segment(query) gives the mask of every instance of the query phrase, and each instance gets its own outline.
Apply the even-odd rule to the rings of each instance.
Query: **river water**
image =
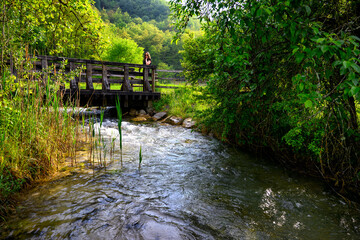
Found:
[[[360,239],[360,216],[358,211],[346,204],[338,197],[327,191],[324,185],[315,180],[290,173],[265,161],[235,150],[214,139],[181,127],[161,125],[157,123],[149,124],[136,124],[123,121],[123,169],[120,171],[119,151],[115,152],[114,162],[104,170],[78,172],[64,178],[39,186],[27,192],[15,215],[10,217],[0,233],[0,237],[6,239],[173,239]],[[108,142],[117,134],[117,124],[115,120],[107,119],[100,130]],[[138,171],[138,163],[140,144],[142,151],[142,168]]]

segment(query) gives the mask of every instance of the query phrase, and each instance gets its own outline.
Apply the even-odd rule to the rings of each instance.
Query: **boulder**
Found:
[[[156,113],[153,107],[148,107],[146,110],[147,113],[151,116],[153,116],[155,113],[156,115]]]
[[[182,124],[184,120],[183,119],[179,117],[172,116],[169,118],[167,118],[165,122],[173,125],[180,125]]]
[[[167,115],[167,113],[165,112],[158,112],[160,113],[156,113],[152,118],[154,121],[158,121],[166,117]]]
[[[148,121],[146,120],[148,119],[143,116],[137,116],[139,117],[132,118],[131,121],[137,122],[141,122]]]
[[[191,128],[195,126],[196,122],[191,119],[193,118],[187,118],[183,121],[182,126],[186,128]]]
[[[142,115],[146,115],[147,114],[145,110],[141,109],[139,112],[140,117]]]
[[[133,109],[130,109],[129,115],[133,117],[137,116],[138,114],[137,110],[132,108]]]

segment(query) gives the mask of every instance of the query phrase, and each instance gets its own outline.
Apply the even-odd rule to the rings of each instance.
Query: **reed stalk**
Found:
[[[120,154],[121,168],[123,168],[122,150],[122,131],[121,127],[122,121],[122,112],[119,98],[117,95],[116,102],[117,116],[118,120],[118,124],[119,140]]]
[[[71,120],[70,113],[60,111],[63,103],[57,94],[57,90],[61,84],[62,79],[53,73],[49,74],[33,73],[33,67],[32,63],[21,63],[25,59],[20,59],[16,64],[19,73],[17,77],[14,76],[7,70],[2,71],[0,77],[0,207],[0,218],[2,214],[2,206],[8,204],[9,196],[18,191],[26,184],[30,184],[36,180],[48,175],[57,169],[61,161],[76,142],[77,135],[76,131],[78,123]]]
[[[142,156],[142,149],[140,144],[139,157],[139,167],[138,165],[139,172],[141,168]]]

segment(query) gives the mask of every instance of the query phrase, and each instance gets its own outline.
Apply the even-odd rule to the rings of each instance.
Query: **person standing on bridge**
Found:
[[[151,57],[149,52],[146,52],[144,56],[143,63],[143,65],[151,65]]]

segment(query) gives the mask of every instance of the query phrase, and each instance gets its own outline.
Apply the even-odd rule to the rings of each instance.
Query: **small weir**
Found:
[[[249,155],[235,150],[214,139],[188,129],[155,123],[145,124],[136,124],[129,122],[123,122],[123,169],[120,168],[120,157],[119,146],[115,147],[114,160],[106,169],[75,173],[62,179],[39,186],[26,193],[15,214],[10,216],[0,235],[1,239],[168,239],[358,239],[360,235],[360,213],[326,190],[325,186],[315,180],[302,177]],[[101,134],[109,144],[112,138],[118,135],[116,119],[105,119],[101,129]],[[139,172],[138,165],[140,145],[142,149],[142,166]]]

